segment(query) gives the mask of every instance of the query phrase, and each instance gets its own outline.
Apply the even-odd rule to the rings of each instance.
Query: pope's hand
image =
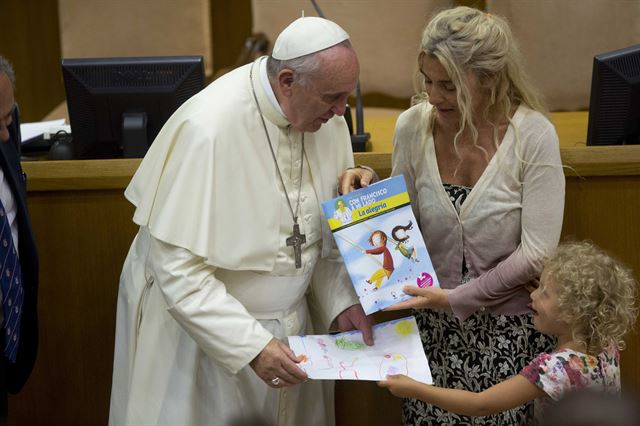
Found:
[[[341,312],[336,319],[336,323],[339,331],[347,331],[356,329],[362,332],[364,342],[371,347],[374,343],[373,339],[372,326],[373,320],[365,314],[360,303],[353,305]]]
[[[386,312],[386,310],[419,309],[429,308],[450,309],[448,298],[448,291],[440,288],[427,287],[423,288],[412,286],[405,286],[403,289],[404,293],[415,296],[405,301],[395,304],[384,309]]]
[[[356,167],[354,168],[350,168],[344,171],[338,179],[338,193],[343,195],[353,191],[354,190],[359,188],[366,187],[371,183],[378,179],[370,169],[361,167]]]
[[[295,356],[292,350],[284,343],[276,338],[272,338],[265,348],[249,363],[259,377],[272,387],[285,387],[295,385],[304,382],[307,378],[306,373],[300,368],[296,364],[303,360]]]

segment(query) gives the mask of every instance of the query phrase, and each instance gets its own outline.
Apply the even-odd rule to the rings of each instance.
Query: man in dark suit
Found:
[[[2,339],[2,359],[0,363],[0,423],[6,423],[7,415],[7,392],[16,393],[22,388],[30,374],[35,362],[38,343],[37,303],[38,261],[36,248],[28,215],[26,200],[26,177],[22,171],[20,160],[21,141],[18,109],[14,97],[15,76],[12,67],[6,59],[0,56],[0,217],[0,227],[9,232],[5,233],[0,232],[0,246],[16,248],[13,255],[7,254],[7,250],[0,247],[2,279],[6,279],[10,286],[2,281],[2,308],[0,312],[2,319]],[[6,259],[14,259],[12,268],[8,266],[12,261]]]

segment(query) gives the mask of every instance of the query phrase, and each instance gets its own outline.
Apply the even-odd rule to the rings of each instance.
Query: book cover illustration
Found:
[[[411,298],[402,291],[404,285],[423,287],[431,286],[440,287],[425,244],[413,213],[403,175],[380,181],[367,187],[322,203],[322,207],[355,289],[366,315]]]
[[[340,380],[384,380],[387,375],[402,374],[429,385],[433,383],[429,365],[421,341],[417,325],[414,316],[407,317],[373,325],[374,346],[368,346],[363,342],[361,331],[352,331],[331,335],[288,336],[288,342],[297,357],[303,355],[303,361],[299,365],[311,379]]]

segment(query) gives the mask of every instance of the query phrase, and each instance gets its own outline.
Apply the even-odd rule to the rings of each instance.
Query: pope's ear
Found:
[[[293,84],[294,84],[294,74],[292,70],[288,69],[284,69],[279,72],[278,77],[278,84],[282,93],[286,96],[290,96]]]

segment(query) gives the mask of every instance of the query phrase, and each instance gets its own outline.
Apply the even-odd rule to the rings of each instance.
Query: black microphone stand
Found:
[[[370,138],[370,134],[364,131],[364,124],[363,109],[361,89],[359,79],[356,88],[356,97],[355,95],[356,109],[355,117],[356,123],[356,129],[354,134],[350,107],[348,104],[345,113],[345,119],[347,122],[349,129],[351,138],[352,150],[354,152],[366,152],[366,143]],[[316,11],[321,18],[326,18],[315,0],[311,0],[312,3]]]

